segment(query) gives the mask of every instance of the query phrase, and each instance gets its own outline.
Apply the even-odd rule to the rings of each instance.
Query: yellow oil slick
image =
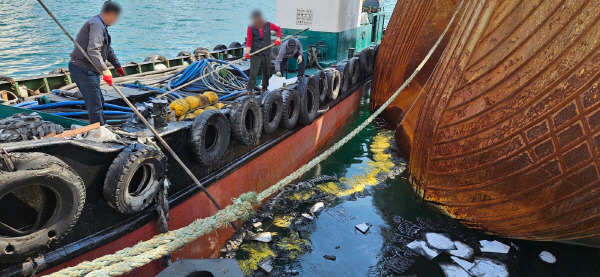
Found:
[[[290,199],[297,201],[305,201],[309,199],[314,193],[315,192],[309,191],[299,191],[289,196]]]
[[[246,276],[250,275],[258,269],[258,264],[263,260],[269,257],[275,257],[274,251],[269,247],[267,243],[259,242],[252,242],[241,245],[240,249],[248,254],[248,258],[238,260],[238,263],[244,274]]]
[[[317,189],[318,189],[323,192],[328,194],[335,195],[342,189],[337,183],[333,182],[327,182],[329,183],[317,185]]]
[[[292,216],[287,215],[285,216],[276,216],[273,220],[273,225],[277,226],[278,227],[285,228],[289,226],[290,225],[293,218]]]
[[[290,229],[289,236],[281,238],[276,245],[277,249],[285,251],[290,259],[296,259],[299,255],[303,253],[305,247],[310,245],[310,242],[308,240],[300,238],[296,231]]]

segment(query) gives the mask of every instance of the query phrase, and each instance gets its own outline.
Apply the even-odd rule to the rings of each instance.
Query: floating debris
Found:
[[[255,229],[257,229],[262,228],[262,224],[263,226],[262,222],[256,222],[252,224]]]
[[[368,223],[363,223],[355,226],[356,229],[362,233],[365,234],[367,233],[372,225]]]
[[[321,211],[324,207],[324,203],[323,202],[319,202],[315,204],[310,208],[310,213],[314,215],[315,214]]]
[[[270,232],[262,232],[252,237],[252,241],[253,240],[261,242],[271,242],[273,239],[272,233]]]
[[[357,219],[352,215],[347,210],[340,206],[336,206],[336,207],[327,210],[326,213],[330,215],[334,218],[339,222],[342,223]]]
[[[441,263],[439,264],[446,277],[470,277],[471,275],[461,267],[455,264],[449,263]]]
[[[273,271],[273,258],[271,257],[269,257],[259,263],[258,268],[262,271],[268,274],[272,272],[270,271]]]
[[[474,276],[479,277],[508,277],[509,273],[506,265],[500,262],[486,258],[475,258],[472,269],[469,269],[469,273]]]
[[[241,245],[240,250],[245,252],[246,258],[242,259],[238,258],[238,262],[242,270],[246,276],[251,274],[259,269],[259,265],[265,260],[272,257],[275,257],[275,253],[266,243],[254,242],[249,242]]]
[[[472,263],[463,259],[456,257],[451,257],[452,260],[458,265],[466,271],[469,271],[474,265],[474,263]]]
[[[454,256],[465,259],[471,259],[474,253],[474,250],[468,245],[462,242],[458,241],[454,241],[454,245],[456,249],[452,250],[447,250],[446,252],[451,255]]]
[[[510,248],[511,247],[507,245],[497,241],[480,240],[479,242],[481,247],[480,248],[481,252],[492,253],[496,253],[505,254],[509,252]]]
[[[440,250],[430,248],[425,241],[421,240],[416,240],[406,245],[407,247],[421,255],[431,260],[439,255],[442,251]]]
[[[336,260],[336,256],[334,255],[324,255],[323,257],[328,260],[336,261],[334,260]]]
[[[454,242],[451,240],[448,234],[434,233],[426,233],[425,236],[428,245],[433,248],[440,250],[452,250],[456,249]]]
[[[313,220],[314,218],[314,217],[306,213],[302,213],[301,216],[309,220]]]
[[[548,263],[552,264],[556,262],[557,261],[555,256],[551,253],[547,251],[542,251],[539,255],[540,259],[545,262]]]

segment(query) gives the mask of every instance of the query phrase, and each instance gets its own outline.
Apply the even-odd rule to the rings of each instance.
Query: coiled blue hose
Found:
[[[23,107],[31,105],[37,104],[37,101],[27,101],[29,102],[24,102],[13,105],[13,107]]]

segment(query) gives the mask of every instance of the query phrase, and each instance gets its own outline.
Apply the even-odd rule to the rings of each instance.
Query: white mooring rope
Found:
[[[462,0],[442,34],[413,73],[391,97],[363,123],[326,151],[279,182],[260,193],[252,192],[244,193],[231,204],[210,217],[196,220],[187,226],[164,234],[160,234],[149,240],[141,242],[133,246],[96,259],[92,261],[83,262],[73,267],[64,269],[50,275],[51,277],[78,276],[117,276],[127,273],[136,268],[140,267],[180,249],[187,244],[202,236],[210,233],[219,228],[224,227],[230,222],[248,219],[254,214],[254,207],[291,182],[300,177],[336,151],[353,138],[367,126],[401,93],[420,71],[427,62],[446,34],[463,4],[465,0]]]

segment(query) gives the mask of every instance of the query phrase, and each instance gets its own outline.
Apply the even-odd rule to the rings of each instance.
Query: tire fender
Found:
[[[160,182],[165,178],[167,167],[167,159],[160,149],[146,145],[137,143],[127,146],[117,157],[110,166],[105,179],[103,191],[104,197],[109,205],[124,214],[131,214],[139,212],[148,207],[155,199],[161,187]]]
[[[347,61],[343,61],[345,62],[338,63],[336,66],[337,69],[340,74],[341,79],[340,80],[340,87],[339,94],[342,95],[346,94],[349,88],[349,77],[350,79],[349,69]]]
[[[311,124],[317,118],[319,107],[319,100],[318,83],[316,79],[312,78],[303,78],[298,85],[297,89],[301,99],[300,112],[298,121],[300,124],[307,125]]]
[[[352,57],[354,58],[349,59],[348,64],[349,69],[349,74],[348,89],[350,89],[353,87],[358,83],[360,75],[360,68],[359,59],[356,57]]]
[[[333,100],[337,99],[338,96],[340,91],[341,81],[341,76],[339,71],[334,69],[331,69],[326,71],[326,75],[328,82],[328,88],[327,95],[329,99]]]
[[[283,100],[281,94],[275,92],[267,91],[261,95],[259,100],[262,108],[263,122],[264,131],[266,134],[270,134],[276,131],[279,126],[282,117],[283,107]]]
[[[288,129],[292,129],[296,126],[299,116],[300,111],[301,101],[299,93],[295,90],[284,90],[281,95],[283,100],[282,111],[282,118],[280,123],[281,127]]]
[[[84,184],[79,175],[60,159],[43,153],[13,153],[9,156],[17,171],[0,173],[0,200],[10,194],[24,200],[31,200],[31,196],[39,198],[41,194],[36,194],[35,191],[42,192],[42,187],[49,193],[53,193],[56,206],[52,214],[47,213],[45,222],[40,222],[38,228],[27,230],[15,230],[0,228],[0,262],[17,262],[36,254],[48,248],[52,244],[60,240],[69,233],[78,220],[85,203],[86,192]],[[32,184],[41,184],[32,188]],[[42,197],[41,201],[47,198]]]
[[[255,145],[258,142],[262,132],[263,127],[261,106],[257,98],[251,97],[242,97],[233,102],[230,112],[230,122],[233,138],[242,145],[251,146]]]
[[[317,81],[318,85],[319,97],[319,101],[321,104],[325,102],[327,98],[327,96],[329,89],[329,85],[326,73],[324,73],[326,72],[321,70],[316,73],[309,78],[313,78]]]
[[[229,145],[231,131],[229,122],[226,116],[218,110],[209,110],[202,113],[195,118],[191,128],[190,141],[195,160],[206,166],[214,166],[217,162],[221,160],[223,156],[226,152]]]

